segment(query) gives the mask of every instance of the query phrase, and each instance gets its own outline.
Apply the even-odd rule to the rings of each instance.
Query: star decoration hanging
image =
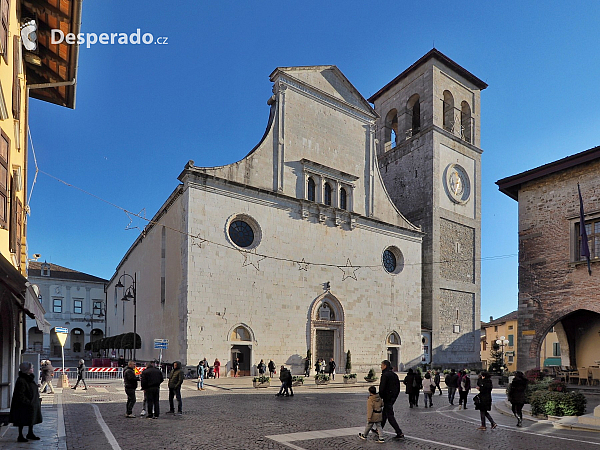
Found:
[[[248,251],[240,251],[244,258],[243,267],[251,265],[258,271],[259,269],[260,271],[259,262],[265,259],[265,257]]]
[[[352,266],[349,257],[345,266],[337,266],[339,269],[343,271],[343,276],[342,281],[343,281],[348,278],[352,278],[357,281],[356,273],[355,272],[361,267]]]
[[[194,245],[201,249],[203,244],[208,241],[205,239],[201,238],[199,234],[195,236],[191,236],[191,245],[194,246]]]
[[[306,262],[305,261],[304,257],[301,262],[296,262],[298,265],[300,270],[308,271],[308,265],[310,265]]]
[[[146,211],[144,207],[140,212],[136,214],[128,212],[129,211],[124,211],[128,218],[129,218],[129,222],[125,228],[125,230],[137,229],[141,231],[145,228],[145,224],[143,228],[143,229],[138,226],[133,226],[133,221],[135,216],[136,217],[142,219],[147,222],[146,216],[145,218]]]

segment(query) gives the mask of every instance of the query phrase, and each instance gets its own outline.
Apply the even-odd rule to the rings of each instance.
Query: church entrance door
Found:
[[[316,356],[317,360],[324,359],[327,364],[329,363],[330,359],[334,357],[335,345],[335,330],[316,330]]]
[[[238,376],[250,376],[251,351],[251,347],[248,345],[233,345],[231,351],[231,361],[233,362],[237,356],[239,360],[239,365]]]
[[[399,354],[399,350],[398,347],[388,347],[387,350],[387,354],[388,358],[386,358],[390,361],[392,368],[393,371],[398,371]]]

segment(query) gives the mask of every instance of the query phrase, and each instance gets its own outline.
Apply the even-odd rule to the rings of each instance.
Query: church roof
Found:
[[[587,150],[546,164],[500,180],[496,182],[501,192],[513,199],[518,201],[518,193],[522,185],[528,182],[533,181],[576,166],[600,159],[600,146]]]
[[[28,277],[42,277],[41,271],[42,265],[47,265],[49,268],[49,274],[48,278],[63,279],[104,283],[108,283],[108,280],[88,274],[54,264],[50,263],[35,261],[29,261]]]
[[[382,95],[396,84],[430,59],[435,59],[441,62],[481,90],[483,90],[489,86],[483,81],[467,70],[439,51],[434,48],[426,54],[396,77],[368,99],[369,102],[373,103]]]

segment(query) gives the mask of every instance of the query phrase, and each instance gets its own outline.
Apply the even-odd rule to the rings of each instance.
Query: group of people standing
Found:
[[[327,373],[332,379],[335,379],[335,370],[337,366],[333,358],[330,358],[330,361],[327,363],[324,358],[319,358],[315,363],[315,370],[317,374],[323,374]],[[310,364],[308,359],[305,359],[305,375],[309,377],[308,367],[309,369]]]

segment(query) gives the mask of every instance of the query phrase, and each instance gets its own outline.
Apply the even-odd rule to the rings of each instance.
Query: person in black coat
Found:
[[[521,371],[517,371],[513,380],[509,388],[509,393],[508,398],[512,405],[512,411],[518,421],[516,426],[521,427],[522,425],[522,410],[525,403],[525,394],[528,384],[528,380]]]
[[[409,368],[407,374],[402,382],[405,384],[405,391],[408,395],[410,408],[413,408],[415,405],[414,393],[416,384],[416,379],[415,374],[412,368]]]
[[[145,369],[140,376],[142,390],[144,390],[147,401],[147,408],[148,418],[158,418],[160,414],[159,403],[160,384],[164,381],[164,377],[162,373],[159,369],[155,368],[153,362],[148,362]]]
[[[405,437],[395,418],[394,413],[393,406],[400,392],[400,382],[396,373],[392,371],[390,361],[384,360],[381,364],[382,373],[380,379],[379,394],[384,404],[382,414],[382,430],[387,420],[394,429],[396,433],[395,439],[401,439]]]
[[[491,428],[494,429],[498,426],[497,425],[490,415],[489,412],[492,406],[492,397],[491,393],[493,388],[493,385],[488,372],[481,372],[481,384],[476,388],[480,390],[479,396],[480,400],[478,408],[480,410],[481,426],[477,429],[482,430],[486,430],[486,417],[491,424]]]
[[[87,386],[85,380],[85,369],[86,369],[84,360],[80,359],[77,371],[77,381],[75,385],[72,389],[75,390],[81,381],[82,382],[84,386],[84,390],[87,390]]]
[[[19,433],[17,442],[28,442],[28,440],[39,440],[40,438],[34,434],[33,429],[34,425],[43,422],[40,399],[38,388],[35,382],[33,372],[33,365],[29,362],[24,362],[20,364],[18,377],[16,381],[11,404],[9,422],[18,427]],[[24,426],[28,426],[28,434],[24,438],[23,433]]]

